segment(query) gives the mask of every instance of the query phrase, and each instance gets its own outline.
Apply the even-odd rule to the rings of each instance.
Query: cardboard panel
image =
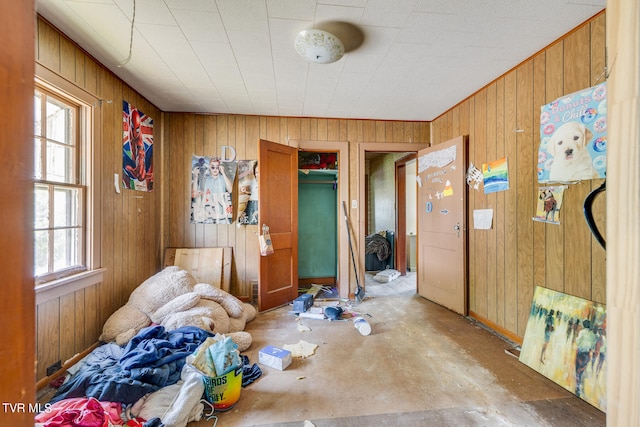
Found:
[[[165,251],[165,257],[164,266],[176,265],[188,271],[201,283],[207,283],[222,289],[228,293],[230,290],[232,259],[232,247],[217,247],[215,248],[167,248]]]

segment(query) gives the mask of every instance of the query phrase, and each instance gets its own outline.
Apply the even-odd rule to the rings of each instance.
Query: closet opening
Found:
[[[298,279],[299,293],[312,293],[316,299],[336,299],[340,297],[338,286],[339,270],[339,217],[338,212],[340,205],[338,152],[300,151],[298,157]]]

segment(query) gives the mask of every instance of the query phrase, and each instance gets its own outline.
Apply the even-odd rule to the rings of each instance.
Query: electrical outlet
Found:
[[[46,368],[46,375],[49,376],[62,369],[61,360],[58,360],[58,361]]]

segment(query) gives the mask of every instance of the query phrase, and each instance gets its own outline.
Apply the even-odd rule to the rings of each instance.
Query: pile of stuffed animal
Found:
[[[122,346],[129,342],[140,330],[153,324],[163,325],[166,330],[172,330],[185,326],[194,326],[216,334],[223,334],[231,338],[238,346],[239,352],[250,348],[252,336],[244,330],[246,323],[254,319],[256,312],[255,307],[248,303],[244,303],[234,296],[212,285],[198,282],[192,274],[177,266],[169,266],[140,284],[131,294],[127,303],[111,315],[104,325],[100,340],[104,342],[115,342]]]

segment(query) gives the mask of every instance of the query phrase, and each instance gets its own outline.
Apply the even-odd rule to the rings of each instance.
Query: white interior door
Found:
[[[460,314],[466,315],[468,311],[467,296],[467,262],[466,249],[467,221],[465,173],[466,166],[467,136],[461,136],[445,142],[419,151],[417,173],[420,178],[417,203],[418,207],[418,292],[422,296]]]

